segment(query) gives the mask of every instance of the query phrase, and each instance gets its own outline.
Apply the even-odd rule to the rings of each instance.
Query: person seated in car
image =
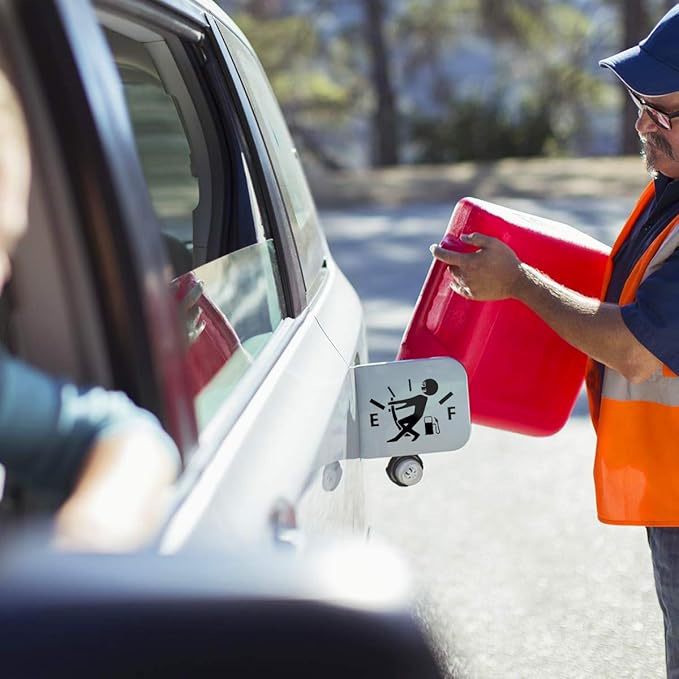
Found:
[[[141,547],[156,531],[172,484],[180,467],[179,454],[173,442],[153,415],[135,406],[124,394],[97,387],[85,389],[46,375],[11,356],[0,347],[0,462],[11,477],[31,488],[53,491],[64,499],[55,519],[55,545],[78,550],[122,551]],[[0,257],[0,292],[10,276],[10,257],[26,228],[30,175],[30,158],[28,136],[18,99],[6,76],[0,71]]]

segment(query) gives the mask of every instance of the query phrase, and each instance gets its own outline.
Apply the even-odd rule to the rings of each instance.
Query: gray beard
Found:
[[[659,174],[655,168],[655,157],[652,151],[649,153],[645,144],[642,147],[641,156],[644,161],[647,173],[655,180]]]
[[[664,137],[655,133],[649,133],[645,138],[641,139],[642,148],[641,155],[645,162],[647,171],[653,178],[657,177],[658,171],[656,165],[659,153],[661,153],[667,156],[671,161],[676,161],[676,157],[671,146]]]

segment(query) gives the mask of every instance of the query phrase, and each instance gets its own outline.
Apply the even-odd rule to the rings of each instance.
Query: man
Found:
[[[178,452],[172,441],[152,415],[137,408],[124,395],[99,388],[79,389],[75,385],[53,379],[12,358],[0,346],[0,462],[11,476],[29,486],[53,492],[66,501],[58,512],[55,523],[55,542],[59,547],[81,550],[120,551],[140,547],[152,534],[160,519],[169,488],[179,469]],[[0,70],[0,292],[9,277],[11,254],[26,228],[30,173],[28,138],[18,100],[6,76]]]
[[[597,433],[595,476],[599,519],[608,523],[647,526],[658,596],[664,617],[667,677],[679,678],[679,377],[679,155],[679,5],[668,12],[643,42],[599,63],[612,70],[626,88],[640,111],[636,125],[648,171],[653,178],[618,238],[611,255],[612,266],[601,301],[585,297],[558,284],[540,272],[519,261],[511,249],[498,240],[475,233],[465,240],[480,249],[472,254],[453,253],[432,245],[432,254],[450,266],[458,293],[476,300],[516,299],[526,304],[566,340],[590,356],[587,381],[592,417]]]

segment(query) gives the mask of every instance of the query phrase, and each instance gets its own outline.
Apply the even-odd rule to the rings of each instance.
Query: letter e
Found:
[[[371,413],[370,416],[370,423],[372,427],[379,427],[378,417],[378,413]]]

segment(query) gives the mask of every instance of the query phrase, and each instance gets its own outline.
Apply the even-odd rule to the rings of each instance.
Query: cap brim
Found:
[[[641,95],[650,96],[660,96],[679,91],[679,72],[650,56],[644,49],[637,45],[619,53],[600,61],[599,66],[611,69],[626,86]]]

